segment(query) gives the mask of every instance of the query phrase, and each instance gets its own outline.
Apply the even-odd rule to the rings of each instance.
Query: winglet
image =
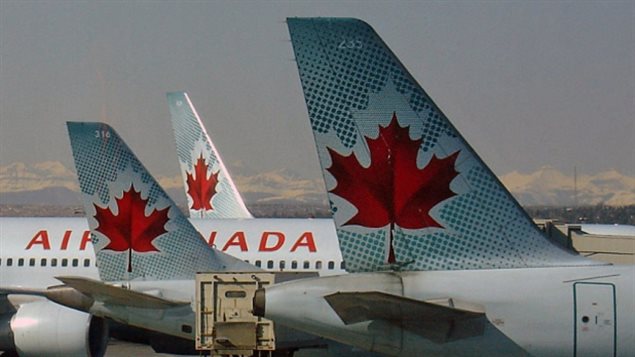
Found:
[[[189,209],[191,217],[212,218],[253,218],[246,206],[224,164],[218,151],[215,147],[187,93],[183,92],[170,92],[167,96],[176,142],[176,146]]]

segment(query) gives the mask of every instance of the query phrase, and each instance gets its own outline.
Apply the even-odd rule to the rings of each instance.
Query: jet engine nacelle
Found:
[[[65,356],[100,357],[105,354],[109,335],[107,321],[85,313],[70,309],[48,301],[38,301],[21,305],[11,319],[10,328],[13,335],[13,343],[15,350],[20,357],[33,356],[60,357]]]

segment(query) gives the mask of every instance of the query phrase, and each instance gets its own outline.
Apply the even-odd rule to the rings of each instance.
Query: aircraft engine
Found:
[[[105,354],[109,335],[107,321],[85,313],[70,309],[48,301],[38,301],[20,305],[16,313],[11,318],[0,319],[0,339],[3,349],[13,349],[20,357],[34,356],[57,357],[65,356],[100,357]]]

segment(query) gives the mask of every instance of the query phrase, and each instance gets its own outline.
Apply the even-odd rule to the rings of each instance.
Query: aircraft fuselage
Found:
[[[321,278],[319,283],[314,279],[286,283],[267,288],[265,316],[285,325],[366,349],[392,355],[515,355],[527,353],[537,356],[631,356],[635,348],[635,266],[601,266],[599,267],[511,269],[489,270],[361,273]],[[359,322],[345,325],[324,297],[338,292],[366,292],[377,291],[421,301],[429,301],[450,298],[483,306],[489,324],[482,335],[442,343],[434,342],[398,325],[379,320]]]

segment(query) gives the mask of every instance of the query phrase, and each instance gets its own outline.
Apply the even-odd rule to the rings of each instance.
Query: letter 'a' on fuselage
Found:
[[[248,210],[220,156],[205,128],[187,93],[182,91],[166,93],[176,142],[176,148],[187,198],[190,216],[194,218],[254,218]]]
[[[330,203],[336,224],[342,253],[349,272],[378,271],[390,269],[408,271],[544,267],[551,266],[582,266],[598,264],[552,244],[534,224],[530,218],[370,26],[360,20],[347,18],[288,18],[287,22]]]
[[[100,277],[103,281],[118,281],[139,278],[159,280],[191,279],[196,272],[209,270],[220,271],[230,271],[258,270],[255,267],[218,250],[211,248],[131,151],[114,129],[104,123],[68,122],[67,126],[85,210],[96,256]]]

